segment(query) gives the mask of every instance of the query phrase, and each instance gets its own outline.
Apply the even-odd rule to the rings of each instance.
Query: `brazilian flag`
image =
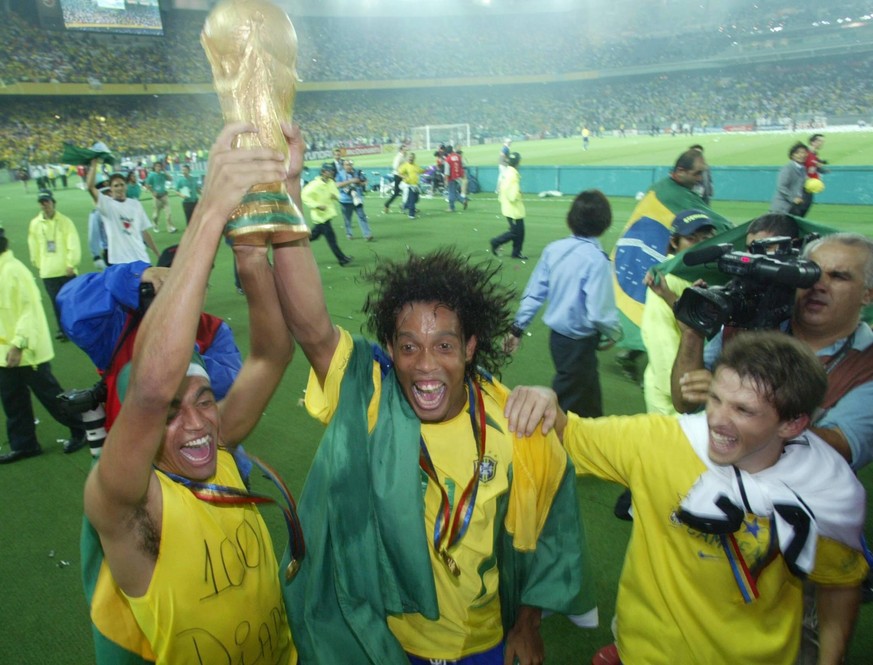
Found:
[[[97,533],[86,517],[84,518],[80,544],[81,548],[83,581],[86,598],[89,605],[95,649],[95,664],[100,665],[144,665],[155,662],[155,656],[145,636],[140,629],[133,615],[127,600],[115,582],[104,559],[103,550]]]
[[[611,257],[614,265],[615,295],[624,334],[620,347],[644,350],[639,328],[646,294],[645,275],[651,268],[665,260],[672,221],[678,213],[691,209],[703,211],[711,218],[717,234],[732,228],[732,223],[708,207],[699,195],[668,177],[655,183],[633,210],[629,221],[615,245]]]

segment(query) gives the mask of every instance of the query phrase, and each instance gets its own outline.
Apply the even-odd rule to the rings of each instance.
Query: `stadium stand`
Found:
[[[468,121],[479,140],[503,136],[555,137],[576,134],[582,121],[595,128],[648,131],[675,123],[701,127],[754,122],[763,118],[870,117],[873,96],[868,72],[873,59],[873,17],[863,14],[867,3],[855,0],[834,8],[807,0],[767,8],[767,21],[751,0],[731,3],[730,14],[715,3],[628,12],[628,0],[620,0],[594,18],[586,9],[525,15],[524,39],[508,58],[505,37],[518,31],[518,15],[411,18],[383,18],[303,16],[294,19],[300,40],[298,68],[303,82],[295,114],[318,147],[360,141],[383,143],[399,139],[410,124]],[[85,144],[101,139],[127,155],[161,154],[207,147],[221,121],[213,94],[190,94],[192,84],[205,89],[212,77],[198,38],[205,14],[191,11],[166,11],[164,38],[51,31],[38,28],[35,17],[8,11],[0,22],[0,36],[10,56],[0,63],[0,93],[4,94],[0,125],[6,139],[0,147],[0,164],[56,162],[66,140]],[[88,97],[47,97],[28,94],[28,85],[48,84],[62,96],[75,84],[90,84]],[[418,80],[447,76],[456,87],[434,91],[422,88]],[[123,96],[113,96],[99,87],[124,83]],[[361,82],[365,90],[344,90],[346,82]],[[464,55],[457,58],[436,57],[446,50]]]

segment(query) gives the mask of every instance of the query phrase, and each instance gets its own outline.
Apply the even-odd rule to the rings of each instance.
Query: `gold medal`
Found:
[[[458,565],[451,555],[450,556],[444,548],[439,555],[445,565],[451,574],[456,577],[460,576],[460,569]]]
[[[291,559],[291,560],[287,567],[285,572],[285,576],[286,582],[291,582],[294,578],[298,572],[300,568],[300,563],[295,559]]]

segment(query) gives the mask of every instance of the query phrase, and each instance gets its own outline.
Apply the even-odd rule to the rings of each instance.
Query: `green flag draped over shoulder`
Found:
[[[434,620],[439,615],[424,520],[424,504],[419,468],[420,423],[390,370],[383,377],[376,428],[369,433],[367,412],[373,393],[373,346],[358,336],[341,383],[341,399],[316,454],[298,505],[308,552],[293,580],[281,578],[287,611],[301,662],[307,665],[363,664],[408,665],[408,657],[387,627],[388,614],[417,613]],[[555,492],[536,511],[529,508],[534,504],[517,501],[514,511],[509,504],[517,482],[498,505],[496,542],[504,629],[512,626],[519,602],[576,617],[594,611],[593,588],[579,513],[573,465],[567,459],[551,477]],[[521,474],[536,478],[522,462],[537,455],[524,450],[518,460],[514,451],[512,470],[519,464]],[[518,546],[530,533],[536,533],[532,547],[520,551]],[[542,515],[546,519],[540,530],[527,528]],[[289,560],[287,551],[279,570],[284,570]]]
[[[367,407],[373,394],[373,349],[368,342],[358,336],[341,387],[342,402],[328,426],[309,471],[298,505],[307,551],[296,577],[289,581],[281,577],[289,621],[301,661],[310,665],[342,663],[409,664],[404,651],[387,627],[386,615],[414,611],[434,620],[439,615],[424,526],[424,511],[418,471],[420,424],[390,372],[384,379],[378,423],[372,435],[368,432]],[[279,569],[284,571],[289,560],[287,550]]]
[[[612,252],[611,257],[614,263],[616,304],[620,315],[624,336],[619,345],[624,348],[644,350],[639,328],[646,294],[645,275],[654,266],[665,260],[673,219],[680,212],[691,209],[701,210],[710,217],[718,233],[732,228],[731,222],[708,207],[699,195],[677,183],[669,176],[655,183],[635,207]]]

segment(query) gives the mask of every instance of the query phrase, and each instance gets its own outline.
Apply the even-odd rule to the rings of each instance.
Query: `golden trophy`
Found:
[[[254,124],[260,131],[256,134],[242,134],[237,137],[235,147],[268,147],[283,154],[288,166],[290,153],[280,125],[282,119],[290,123],[298,78],[296,70],[297,40],[295,29],[285,12],[267,0],[224,0],[214,7],[206,19],[201,35],[201,42],[212,68],[215,87],[226,123],[242,121]],[[225,235],[235,244],[264,246],[269,243],[289,242],[309,236],[309,230],[299,209],[290,198],[284,182],[263,183],[251,188],[231,215],[225,228]]]

